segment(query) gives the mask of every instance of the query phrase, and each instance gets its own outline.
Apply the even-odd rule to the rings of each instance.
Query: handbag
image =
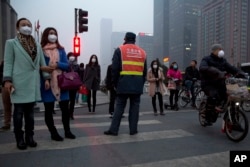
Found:
[[[167,86],[169,90],[176,90],[176,83],[174,81],[170,80],[168,82],[168,86]]]
[[[82,84],[82,82],[78,74],[78,73],[72,71],[70,72],[64,72],[61,74],[57,76],[58,80],[58,86],[59,86],[61,90],[72,90],[79,89]]]

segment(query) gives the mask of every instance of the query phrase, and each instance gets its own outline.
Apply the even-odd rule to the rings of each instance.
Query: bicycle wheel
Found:
[[[241,106],[242,110],[246,112],[250,112],[250,99],[248,99],[243,101],[242,100]]]
[[[198,110],[199,108],[201,103],[205,96],[205,95],[204,91],[200,90],[200,92],[199,90],[195,96],[195,105]]]
[[[188,97],[185,90],[183,88],[179,94],[179,106],[184,107],[186,107],[189,102],[191,101],[190,97]]]
[[[235,112],[227,113],[226,112],[225,119],[225,130],[227,137],[231,140],[235,142],[239,142],[241,141],[247,136],[249,127],[248,122],[248,120],[245,114],[239,109],[241,108],[237,108]],[[231,120],[230,118],[231,116]]]
[[[197,109],[199,110],[198,114],[200,125],[205,127],[206,125],[206,101],[202,101],[200,104],[199,108]]]

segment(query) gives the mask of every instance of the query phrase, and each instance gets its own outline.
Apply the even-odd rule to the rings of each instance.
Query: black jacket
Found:
[[[112,79],[114,84],[116,88],[117,94],[142,94],[145,81],[146,81],[147,69],[146,61],[145,59],[144,65],[143,76],[125,75],[120,76],[120,72],[122,71],[122,66],[121,53],[120,48],[117,48],[114,53],[112,61]],[[129,42],[126,44],[134,44]]]
[[[84,77],[83,82],[89,90],[99,90],[100,86],[100,82],[101,76],[100,78],[101,69],[99,65],[94,65],[94,66],[87,64],[84,72]]]
[[[219,58],[211,53],[210,55],[203,58],[200,64],[199,70],[201,75],[201,83],[203,86],[208,85],[215,85],[215,87],[218,83],[222,83],[217,81],[220,81],[224,74],[223,72],[226,72],[234,75],[238,73],[239,71],[237,68],[229,64],[225,58]]]
[[[200,79],[200,75],[198,69],[196,68],[194,68],[190,66],[188,67],[187,67],[185,71],[185,75],[184,80],[193,80],[193,78],[196,78],[198,81]]]

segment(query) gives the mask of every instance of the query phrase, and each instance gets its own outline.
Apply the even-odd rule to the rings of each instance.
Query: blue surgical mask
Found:
[[[173,65],[173,68],[176,69],[179,67],[177,65]]]

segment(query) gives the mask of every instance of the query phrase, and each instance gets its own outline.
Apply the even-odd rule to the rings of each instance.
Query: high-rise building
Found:
[[[204,7],[202,10],[202,16],[200,22],[201,27],[200,32],[200,42],[199,51],[200,59],[204,56],[209,55],[211,51],[211,44],[218,43],[222,44],[227,60],[231,63],[236,66],[241,63],[250,61],[250,32],[249,28],[250,24],[250,0],[210,0]]]
[[[1,0],[0,3],[0,14],[1,12],[0,21],[0,60],[2,60],[3,59],[5,42],[7,39],[14,38],[16,34],[16,30],[15,26],[17,19],[17,14],[15,10],[14,10],[10,4],[10,0]]]
[[[136,44],[140,47],[146,52],[147,60],[147,68],[149,68],[152,61],[156,59],[156,57],[154,57],[153,52],[153,35],[148,33],[141,33],[143,32],[139,33],[136,40]]]
[[[117,48],[124,43],[124,39],[126,32],[112,32],[111,41],[111,47],[112,53],[110,58],[110,62],[111,64],[112,57],[115,49]]]
[[[188,65],[191,60],[197,58],[198,28],[198,21],[201,14],[201,9],[207,1],[205,0],[171,0],[167,1],[163,0],[154,0],[154,45],[155,49],[154,54],[159,55],[160,61],[165,57],[169,57],[170,62],[176,61],[179,65],[182,70]]]
[[[153,53],[154,57],[159,59],[160,61],[164,59],[162,58],[169,56],[169,0],[154,0],[154,26],[153,24],[154,29],[154,33],[153,42],[154,40],[153,47]]]
[[[111,48],[111,43],[112,25],[112,19],[108,19],[105,18],[101,19],[100,28],[100,56],[98,56],[100,61],[101,69],[101,78],[104,79],[106,75],[106,71],[108,66],[111,62],[111,55],[113,54]]]

